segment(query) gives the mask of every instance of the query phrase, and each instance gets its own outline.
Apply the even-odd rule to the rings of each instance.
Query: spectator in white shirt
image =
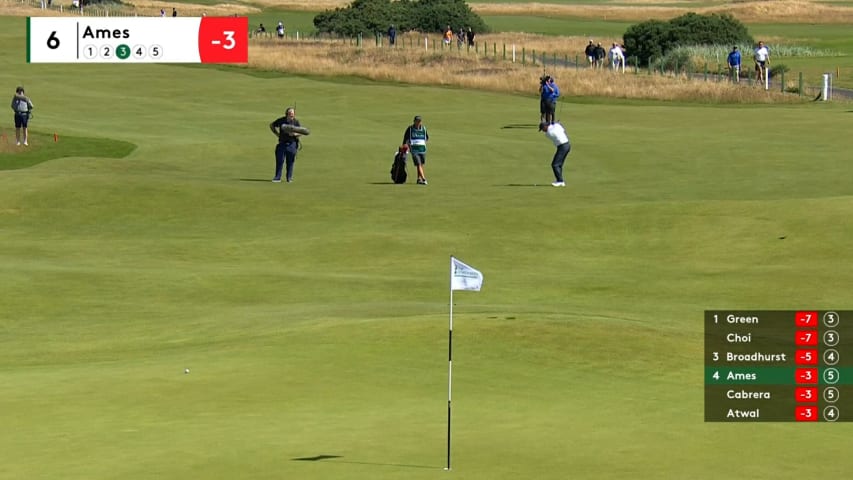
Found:
[[[765,45],[763,41],[759,41],[758,46],[755,50],[754,55],[756,75],[756,81],[762,84],[767,73],[767,67],[770,63],[770,54],[769,50]]]
[[[612,69],[617,70],[621,67],[624,69],[624,64],[625,60],[624,53],[621,47],[617,43],[613,43],[610,53],[611,65]]]

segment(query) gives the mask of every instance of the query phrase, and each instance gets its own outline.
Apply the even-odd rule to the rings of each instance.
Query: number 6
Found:
[[[56,37],[56,31],[52,31],[47,40],[47,44],[48,48],[52,49],[56,49],[59,48],[60,44],[60,40]]]

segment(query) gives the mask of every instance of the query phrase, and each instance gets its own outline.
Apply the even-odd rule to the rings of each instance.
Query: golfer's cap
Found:
[[[416,115],[413,120],[413,121],[418,122],[416,121],[420,121],[422,120],[421,116],[417,115]]]
[[[549,125],[547,122],[541,122],[539,125],[539,131],[546,131]]]

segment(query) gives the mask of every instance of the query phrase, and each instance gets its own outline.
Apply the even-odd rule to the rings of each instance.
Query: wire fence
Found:
[[[267,42],[277,40],[284,46],[295,46],[303,42],[340,44],[358,48],[399,49],[419,51],[431,54],[466,55],[477,56],[497,62],[504,62],[553,71],[562,69],[579,71],[606,70],[625,75],[654,75],[706,82],[728,82],[749,87],[757,87],[805,97],[819,96],[825,86],[808,82],[803,72],[769,71],[759,77],[754,70],[744,67],[738,71],[729,69],[727,65],[717,63],[686,61],[681,63],[677,60],[651,59],[644,65],[635,57],[629,56],[623,60],[615,61],[605,58],[590,64],[585,55],[553,51],[547,52],[512,43],[479,41],[471,43],[455,41],[448,43],[435,36],[413,33],[398,35],[393,42],[385,34],[346,36],[316,32],[285,31],[283,35],[272,32],[250,32],[250,39]],[[853,99],[853,90],[833,88],[839,98]],[[840,67],[834,72],[829,72],[836,81],[843,73]],[[847,75],[853,76],[853,67]]]

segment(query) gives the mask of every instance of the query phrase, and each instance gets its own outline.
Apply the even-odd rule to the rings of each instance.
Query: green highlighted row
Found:
[[[744,367],[732,368],[705,367],[705,385],[794,385],[799,386],[822,385],[853,385],[853,368],[849,367]]]

